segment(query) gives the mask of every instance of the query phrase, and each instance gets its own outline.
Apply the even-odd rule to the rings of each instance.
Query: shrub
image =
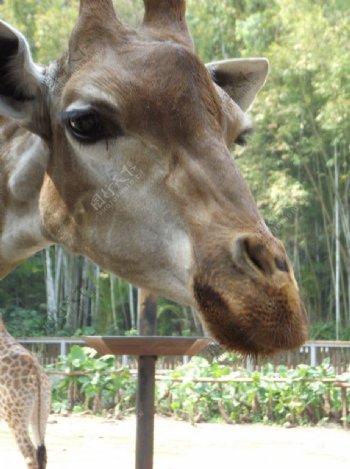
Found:
[[[341,417],[341,396],[340,389],[334,386],[335,372],[327,360],[317,368],[302,364],[293,370],[281,365],[275,372],[272,365],[266,365],[261,372],[249,373],[245,370],[231,372],[225,354],[210,363],[202,357],[195,357],[187,364],[179,367],[156,384],[156,408],[159,413],[195,423],[199,421],[225,421],[229,423],[255,422],[300,425],[339,421]],[[109,411],[118,416],[124,415],[135,409],[136,389],[136,377],[126,368],[116,369],[115,356],[108,355],[97,359],[95,350],[73,346],[69,355],[60,359],[59,363],[50,369],[68,372],[67,376],[55,377],[53,383],[53,407],[55,411],[68,410],[90,410],[95,413]],[[210,378],[210,382],[196,381],[197,378]],[[225,381],[214,380],[220,378]]]

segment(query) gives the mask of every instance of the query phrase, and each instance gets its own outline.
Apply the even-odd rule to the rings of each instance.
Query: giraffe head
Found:
[[[246,112],[266,79],[268,68],[266,59],[229,60],[204,66],[194,52],[193,44],[185,22],[185,2],[181,0],[145,0],[144,22],[136,29],[130,29],[119,21],[110,0],[81,0],[78,22],[71,35],[67,52],[57,61],[42,69],[33,63],[27,42],[22,35],[5,23],[0,24],[0,72],[5,77],[0,84],[0,112],[16,120],[37,136],[38,154],[44,154],[41,167],[34,172],[28,163],[26,185],[38,187],[41,226],[45,238],[91,258],[98,264],[133,283],[180,302],[196,306],[202,319],[214,337],[226,347],[247,353],[264,354],[299,346],[306,338],[306,316],[291,265],[282,244],[267,228],[230,152],[231,147],[242,142],[252,126]]]

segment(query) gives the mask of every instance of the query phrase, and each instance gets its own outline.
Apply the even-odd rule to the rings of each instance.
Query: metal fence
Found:
[[[325,359],[329,360],[331,365],[335,368],[336,373],[340,374],[349,370],[350,364],[350,341],[307,341],[303,347],[295,351],[282,353],[275,356],[257,360],[253,368],[260,369],[267,363],[272,363],[276,367],[279,365],[284,365],[290,368],[294,368],[300,364],[307,364],[313,366],[320,365]]]
[[[314,366],[321,364],[325,359],[329,360],[331,365],[333,365],[337,375],[349,370],[350,364],[350,341],[309,341],[302,347],[296,351],[283,353],[262,359],[253,360],[243,358],[237,355],[228,363],[235,369],[244,367],[250,370],[260,370],[269,362],[276,368],[280,365],[284,365],[290,368],[294,368],[301,364],[306,364]],[[20,338],[19,342],[35,353],[39,358],[40,362],[45,365],[55,363],[61,355],[67,355],[74,344],[84,346],[85,344],[81,338],[63,337],[45,337],[43,338]],[[166,370],[171,370],[188,361],[188,357],[159,357],[156,368]],[[136,357],[121,356],[117,357],[118,365],[128,366],[132,368],[136,367]]]

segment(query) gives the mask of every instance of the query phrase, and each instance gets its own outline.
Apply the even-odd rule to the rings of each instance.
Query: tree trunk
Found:
[[[114,329],[117,330],[117,314],[116,307],[115,288],[115,276],[112,274],[110,274],[110,288],[111,302],[112,316]]]
[[[134,302],[133,291],[133,287],[130,283],[128,286],[129,290],[129,305],[130,311],[131,327],[132,329],[136,329],[136,320]]]
[[[92,322],[94,325],[97,323],[99,311],[100,299],[100,284],[99,280],[100,274],[100,268],[98,265],[94,265],[94,271],[95,269],[94,276],[94,286],[95,290],[93,298],[92,309],[91,313],[92,315]]]
[[[90,279],[90,270],[91,264],[88,259],[84,258],[82,263],[81,280],[80,294],[79,309],[79,319],[78,321],[79,327],[85,327],[91,325],[91,299],[92,291]]]
[[[46,272],[45,279],[46,286],[47,306],[47,312],[48,320],[52,322],[55,326],[57,323],[57,305],[55,291],[55,285],[52,264],[51,253],[50,248],[45,249],[45,274]]]
[[[339,172],[338,161],[337,146],[335,145],[334,153],[335,161],[335,201],[334,205],[335,215],[335,298],[336,320],[336,340],[339,340],[340,320],[340,271],[341,267],[340,260],[340,235],[339,212]]]
[[[80,258],[72,255],[68,253],[65,253],[64,260],[65,280],[64,284],[65,288],[64,296],[65,294],[66,312],[66,325],[69,330],[73,333],[78,327],[78,321],[79,307],[80,295],[79,294],[81,286],[81,277],[79,265],[80,263]]]

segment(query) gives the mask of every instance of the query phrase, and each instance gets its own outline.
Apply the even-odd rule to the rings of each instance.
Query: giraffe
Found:
[[[51,395],[50,385],[47,376],[40,365],[36,357],[15,340],[7,331],[0,316],[0,417],[7,423],[15,438],[18,446],[27,464],[28,469],[45,469],[47,460],[46,450],[44,441],[46,425],[50,409]],[[31,439],[29,433],[29,424],[32,428],[35,447]]]
[[[0,25],[0,222],[0,279],[36,252],[53,244],[61,244],[72,252],[86,256],[107,270],[154,293],[195,308],[209,333],[227,349],[255,355],[299,347],[307,338],[307,316],[283,242],[274,237],[266,225],[230,151],[236,145],[242,145],[253,126],[247,112],[268,75],[268,62],[265,58],[229,59],[204,65],[197,56],[186,22],[184,0],[144,0],[145,13],[142,24],[135,28],[125,25],[118,17],[111,0],[81,0],[78,19],[70,37],[67,50],[59,59],[46,66],[35,65],[27,41],[21,33],[3,21]]]

